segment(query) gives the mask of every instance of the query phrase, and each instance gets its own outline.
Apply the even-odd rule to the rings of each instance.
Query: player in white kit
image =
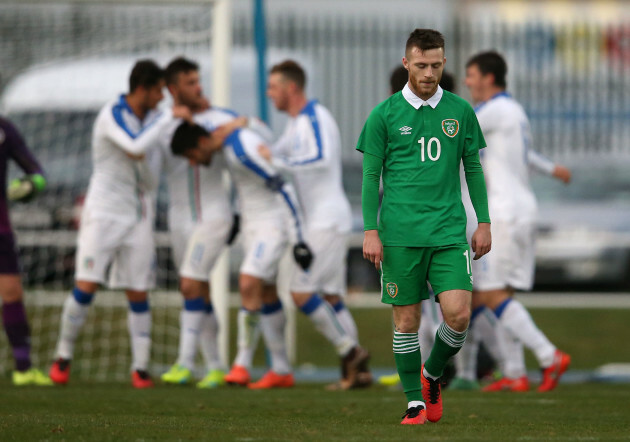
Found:
[[[64,384],[68,382],[75,341],[85,320],[94,295],[100,284],[106,283],[106,268],[111,264],[110,279],[112,287],[125,289],[129,304],[128,321],[132,352],[132,385],[137,388],[153,387],[148,371],[151,340],[151,321],[147,293],[154,285],[155,255],[152,229],[153,217],[153,203],[151,195],[155,184],[144,156],[148,148],[155,144],[163,128],[176,117],[191,117],[187,108],[178,107],[159,113],[155,109],[163,97],[164,71],[151,60],[142,60],[135,63],[129,79],[129,92],[104,106],[98,115],[94,124],[92,140],[92,153],[93,171],[88,189],[79,232],[76,260],[75,286],[72,293],[65,301],[61,319],[61,328],[56,351],[56,360],[50,370],[50,377],[55,383]]]
[[[272,67],[268,82],[267,94],[277,109],[288,114],[290,118],[282,135],[273,145],[272,149],[261,149],[261,153],[279,170],[287,174],[294,184],[304,213],[305,225],[304,233],[307,243],[311,246],[315,256],[312,266],[306,271],[294,266],[290,287],[295,303],[305,314],[310,315],[317,309],[323,298],[332,306],[337,320],[347,334],[358,343],[358,333],[354,319],[342,300],[346,291],[347,237],[351,230],[351,208],[344,191],[342,182],[341,141],[338,127],[331,113],[322,105],[315,100],[308,100],[305,94],[306,75],[302,67],[293,60],[287,60]],[[342,379],[340,385],[343,389],[368,385],[373,381],[367,365],[367,358],[364,354],[357,378],[350,380],[342,365]]]
[[[466,84],[476,105],[476,114],[488,146],[484,151],[481,159],[487,183],[489,206],[492,222],[493,249],[491,253],[473,262],[474,288],[473,298],[474,318],[486,307],[493,311],[498,323],[497,344],[503,356],[502,366],[505,378],[487,387],[485,391],[525,391],[529,389],[523,355],[523,344],[533,351],[543,372],[543,380],[537,391],[553,390],[570,363],[570,357],[556,348],[538,328],[524,306],[512,296],[515,290],[531,290],[533,283],[535,252],[535,227],[537,203],[529,182],[530,167],[547,173],[565,182],[570,181],[570,171],[562,166],[556,166],[531,150],[532,139],[529,122],[523,108],[505,91],[507,66],[502,56],[494,51],[476,54],[468,61],[466,71]],[[474,336],[474,322],[471,318],[471,329]]]
[[[230,201],[222,180],[225,162],[221,153],[216,154],[209,167],[189,163],[186,159],[172,154],[170,144],[174,131],[182,120],[178,120],[166,129],[160,146],[152,160],[166,175],[169,194],[169,227],[173,252],[180,278],[180,290],[184,298],[184,303],[180,318],[180,337],[177,362],[160,378],[167,383],[185,384],[191,381],[197,347],[201,348],[207,370],[206,376],[196,385],[200,388],[213,388],[224,383],[224,370],[219,358],[217,341],[218,325],[210,297],[209,274],[225,246],[234,235],[233,228],[234,221]],[[204,96],[200,82],[199,67],[194,61],[179,57],[170,62],[166,69],[166,84],[176,104],[188,106],[193,112],[195,121],[213,129],[222,125],[226,129],[237,116],[233,111],[209,106],[208,100]],[[255,128],[270,138],[272,132],[260,122]],[[216,130],[213,138],[220,146],[221,138]]]

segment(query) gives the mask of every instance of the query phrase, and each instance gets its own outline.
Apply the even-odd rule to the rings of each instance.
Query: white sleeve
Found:
[[[551,176],[555,168],[555,163],[551,160],[540,153],[530,148],[527,151],[527,162],[530,167],[538,172]]]
[[[273,139],[273,133],[269,126],[261,120],[255,117],[248,117],[248,124],[247,128],[255,132],[264,139],[265,143],[272,143]]]
[[[485,137],[486,136],[498,129],[498,123],[501,116],[499,115],[494,115],[490,110],[489,112],[488,107],[484,107],[477,112],[476,113],[477,119]]]
[[[143,130],[135,137],[116,122],[113,116],[109,119],[110,123],[109,126],[105,132],[104,136],[112,141],[117,146],[128,153],[134,155],[139,155],[144,154],[149,147],[157,142],[164,128],[173,121],[173,117],[172,110],[167,109],[150,125]]]
[[[280,153],[278,148],[278,153],[271,159],[274,166],[281,170],[305,170],[320,169],[329,167],[330,160],[330,148],[325,144],[331,142],[324,130],[320,122],[311,124],[310,119],[303,119],[297,135],[300,145],[299,152],[295,154],[295,150],[291,148],[291,139],[285,141],[286,145]]]

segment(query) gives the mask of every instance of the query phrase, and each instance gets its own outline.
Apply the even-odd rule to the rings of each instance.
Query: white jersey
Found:
[[[279,169],[289,173],[295,186],[304,214],[305,225],[310,230],[320,230],[334,228],[341,232],[349,232],[352,226],[351,207],[343,189],[341,157],[341,141],[338,127],[332,115],[325,107],[313,100],[308,103],[299,115],[290,119],[281,138],[273,145],[272,152],[274,157],[273,164]]]
[[[93,217],[112,218],[124,222],[134,222],[152,216],[152,193],[156,185],[155,179],[150,171],[146,160],[133,160],[127,154],[142,155],[157,142],[161,132],[172,120],[172,113],[169,109],[161,113],[152,110],[142,121],[135,115],[129,106],[123,94],[117,100],[109,103],[102,108],[95,121],[92,138],[92,160],[93,170],[86,196],[85,207]]]
[[[169,225],[171,230],[196,223],[221,220],[232,220],[232,212],[228,193],[223,183],[222,176],[225,169],[225,161],[222,153],[214,155],[210,166],[191,165],[187,159],[172,154],[170,145],[172,137],[181,120],[177,120],[175,124],[170,125],[164,132],[160,145],[161,168],[165,173],[169,195]],[[210,131],[221,125],[231,121],[237,116],[233,111],[215,108],[211,108],[203,112],[194,115],[195,121],[206,129]]]
[[[481,155],[481,159],[488,193],[489,212],[492,220],[535,220],[537,209],[536,200],[529,181],[528,150],[530,149],[532,140],[529,122],[522,106],[506,93],[500,93],[476,108],[477,117],[487,144]]]
[[[301,212],[291,186],[283,182],[276,169],[259,154],[258,148],[264,141],[262,137],[249,129],[241,129],[233,132],[226,140],[223,149],[239,198],[241,213],[244,224],[269,221],[286,222],[287,218],[287,207],[297,229],[298,238],[301,239]]]

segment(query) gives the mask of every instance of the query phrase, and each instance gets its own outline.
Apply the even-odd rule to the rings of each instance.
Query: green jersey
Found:
[[[479,149],[485,147],[485,141],[473,109],[464,99],[439,88],[435,95],[425,102],[413,94],[407,85],[402,91],[395,94],[380,104],[372,111],[365,124],[358,141],[357,150],[384,160],[382,174],[384,190],[379,223],[379,236],[384,246],[429,247],[466,243],[466,215],[461,199],[460,166],[463,158],[478,160]],[[479,222],[489,222],[486,216],[480,217],[478,212]]]

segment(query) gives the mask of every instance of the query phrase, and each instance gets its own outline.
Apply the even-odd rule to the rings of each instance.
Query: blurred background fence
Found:
[[[432,1],[319,0],[308,2],[273,0],[266,2],[268,65],[285,57],[295,58],[307,67],[310,79],[309,92],[333,111],[342,133],[345,184],[353,206],[355,232],[361,232],[360,201],[361,157],[353,148],[369,110],[388,95],[388,78],[392,69],[400,63],[406,38],[415,27],[439,28],[446,36],[447,69],[456,75],[459,95],[469,98],[462,84],[466,59],[479,50],[496,49],[505,54],[509,64],[508,89],[523,104],[531,119],[535,148],[554,159],[566,162],[577,171],[575,185],[564,189],[542,180],[536,183],[541,199],[541,237],[562,231],[569,236],[560,240],[561,246],[597,237],[597,244],[590,246],[588,265],[574,263],[569,273],[591,277],[605,268],[624,284],[630,264],[628,251],[609,252],[610,244],[627,246],[630,215],[618,206],[630,196],[630,185],[624,172],[630,157],[630,17],[625,2],[526,2]],[[28,206],[13,208],[14,225],[20,234],[27,285],[67,288],[73,277],[74,229],[90,171],[89,148],[91,125],[103,95],[108,99],[125,90],[129,67],[136,58],[153,57],[164,63],[179,53],[200,59],[204,70],[211,64],[212,6],[207,1],[142,1],[131,4],[122,2],[52,1],[16,2],[5,0],[0,5],[0,41],[1,111],[15,121],[49,173],[51,188],[43,199]],[[233,9],[232,106],[241,113],[257,113],[256,62],[253,38],[252,1],[234,0]],[[351,253],[350,285],[358,290],[373,288],[377,280],[361,267],[361,259]],[[175,288],[175,273],[170,263],[167,237],[162,235],[159,267],[161,288]],[[159,199],[158,232],[166,231],[164,196]],[[279,135],[285,119],[271,111],[273,130]],[[601,257],[612,254],[617,267],[601,264]],[[545,270],[558,275],[558,266],[552,263]],[[55,242],[41,240],[51,232],[55,232]],[[210,91],[210,75],[204,77],[205,90]],[[558,214],[557,205],[572,205]],[[563,254],[576,256],[577,251],[570,250]],[[556,242],[546,244],[555,250]]]

